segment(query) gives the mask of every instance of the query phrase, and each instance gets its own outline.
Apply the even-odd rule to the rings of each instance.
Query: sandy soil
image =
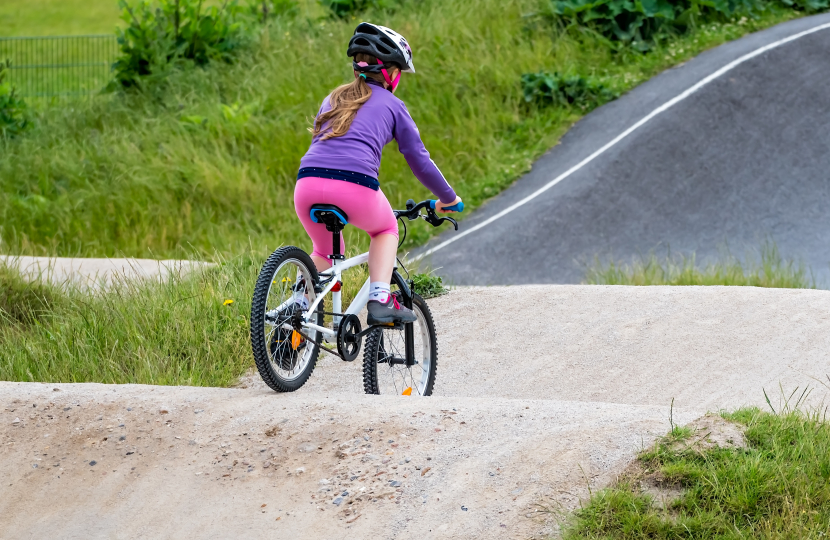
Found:
[[[750,404],[765,405],[762,387],[777,400],[779,384],[789,393],[797,384],[815,386],[814,404],[828,393],[817,381],[830,372],[830,292],[738,288],[651,288],[549,286],[465,289],[431,301],[439,332],[439,370],[435,397],[424,399],[360,395],[360,361],[348,364],[330,357],[322,359],[307,386],[293,395],[276,395],[253,377],[237,389],[92,385],[0,383],[0,537],[19,538],[371,538],[534,538],[556,533],[558,513],[574,508],[593,489],[607,484],[629,464],[637,452],[669,429],[670,399],[675,398],[673,421],[683,425],[711,410]]]

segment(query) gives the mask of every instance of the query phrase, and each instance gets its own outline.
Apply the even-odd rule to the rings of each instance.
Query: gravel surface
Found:
[[[54,284],[59,285],[69,283],[79,287],[95,289],[109,285],[115,278],[138,279],[163,279],[172,273],[184,276],[193,270],[210,264],[196,261],[178,260],[164,260],[111,258],[60,258],[17,256],[0,256],[0,264],[5,264],[19,269],[22,275],[30,279],[45,279]]]
[[[424,399],[360,395],[360,364],[322,359],[307,386],[293,394],[274,394],[252,376],[236,389],[79,384],[0,383],[0,530],[4,538],[388,538],[541,538],[557,531],[557,518],[624,470],[639,450],[668,430],[671,398],[675,423],[685,424],[709,411],[749,404],[764,405],[763,388],[774,398],[805,384],[815,387],[814,401],[828,397],[819,382],[829,371],[830,292],[741,288],[533,286],[463,289],[430,301],[439,331],[439,371],[435,397]]]

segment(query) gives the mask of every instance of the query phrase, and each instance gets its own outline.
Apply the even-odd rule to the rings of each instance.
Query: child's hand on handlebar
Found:
[[[435,206],[435,210],[442,213],[454,213],[460,210],[454,209],[444,209],[448,207],[453,207],[457,205],[463,201],[460,197],[456,196],[455,200],[450,203],[444,203],[440,201],[436,201]]]

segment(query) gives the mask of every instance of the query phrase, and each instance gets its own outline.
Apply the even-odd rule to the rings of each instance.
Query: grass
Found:
[[[113,33],[120,14],[116,2],[112,0],[3,0],[0,4],[0,37],[27,36],[45,36]]]
[[[0,325],[6,326],[15,325],[32,325],[39,321],[58,304],[60,295],[56,294],[51,287],[38,282],[30,282],[24,279],[14,270],[2,264],[0,268]]]
[[[166,283],[117,280],[108,293],[96,295],[69,287],[40,286],[54,301],[48,310],[40,310],[37,317],[4,317],[0,329],[0,380],[23,381],[128,383],[210,386],[232,385],[251,363],[248,333],[249,296],[259,268],[251,258],[239,257],[191,278],[174,276]],[[19,288],[22,280],[7,266],[0,275],[0,286]],[[233,304],[223,305],[226,299],[234,299]]]
[[[114,95],[39,111],[35,128],[22,138],[0,143],[0,250],[19,254],[48,255],[175,257],[186,253],[209,259],[215,252],[231,257],[251,249],[262,255],[282,244],[310,245],[293,211],[292,194],[299,160],[309,144],[308,122],[329,90],[352,77],[343,48],[356,23],[323,18],[315,1],[305,0],[301,17],[274,21],[253,51],[234,65],[221,65],[178,73],[167,79],[166,87],[140,95]],[[541,70],[590,76],[616,91],[625,91],[665,69],[725,41],[797,16],[796,11],[774,9],[754,19],[700,27],[645,54],[630,51],[615,53],[592,33],[562,33],[544,19],[530,16],[544,0],[410,1],[393,13],[366,13],[365,19],[380,20],[404,33],[415,46],[418,75],[404,78],[399,95],[410,109],[434,158],[471,209],[508,187],[586,111],[565,105],[534,109],[523,102],[520,75]],[[394,207],[402,207],[407,198],[422,199],[430,195],[414,178],[392,144],[384,152],[380,182]],[[405,248],[423,243],[434,231],[422,226],[413,228]],[[367,236],[351,230],[346,236],[351,245],[366,248]]]
[[[590,284],[613,285],[703,285],[748,286],[778,288],[816,288],[815,280],[804,264],[790,259],[784,259],[773,243],[765,243],[760,250],[760,259],[755,259],[749,254],[743,262],[725,251],[720,261],[699,268],[694,255],[688,256],[667,256],[661,259],[652,253],[638,261],[628,264],[611,262],[603,263],[598,260],[587,270],[585,281]]]
[[[638,489],[638,478],[626,478],[613,487],[594,494],[588,504],[576,513],[565,528],[564,539],[651,539],[821,539],[827,537],[830,526],[830,428],[823,414],[794,411],[773,413],[747,408],[723,415],[725,419],[744,425],[748,448],[714,448],[705,450],[676,443],[689,435],[687,430],[678,430],[638,457],[638,464],[644,472],[661,477],[664,484],[683,489],[681,497],[664,508]]]
[[[249,253],[229,259],[218,258],[216,266],[188,277],[175,274],[165,282],[116,279],[112,287],[98,295],[66,285],[29,284],[11,266],[0,267],[0,380],[15,381],[130,383],[173,385],[230,386],[253,364],[249,338],[250,299],[262,260]],[[359,268],[344,275],[344,301],[347,305],[368,275],[367,269]]]

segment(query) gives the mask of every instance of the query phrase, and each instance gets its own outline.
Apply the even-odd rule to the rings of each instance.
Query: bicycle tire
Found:
[[[298,247],[288,246],[275,250],[264,263],[255,286],[251,309],[250,330],[252,351],[257,369],[264,382],[276,392],[294,392],[305,384],[313,371],[318,357],[321,338],[320,334],[316,333],[306,365],[302,368],[296,377],[288,378],[281,375],[272,363],[272,359],[268,349],[268,344],[266,314],[268,310],[268,299],[272,284],[276,282],[277,273],[288,263],[302,264],[312,282],[310,289],[315,297],[319,279],[316,268],[309,255]],[[324,317],[322,302],[313,321],[322,326]]]
[[[385,350],[387,339],[384,335],[390,336],[397,332],[403,334],[403,328],[395,329],[385,329],[377,328],[367,336],[364,346],[364,359],[363,368],[364,390],[366,394],[401,394],[401,390],[405,390],[405,386],[390,385],[384,380],[396,375],[393,371],[392,365],[387,363],[385,359],[394,355]],[[417,325],[413,330],[422,329],[421,340],[427,343],[429,347],[427,354],[422,350],[420,354],[416,351],[416,360],[420,360],[421,372],[421,379],[417,389],[411,386],[413,395],[428,396],[432,394],[437,372],[437,338],[433,319],[429,308],[424,299],[417,294],[413,294],[413,310],[419,319],[412,325]],[[397,373],[403,375],[402,381],[406,383],[406,370],[411,377],[413,365],[408,367],[401,366]],[[423,363],[427,359],[429,363],[427,369],[423,369]],[[410,382],[415,380],[411,378]]]

